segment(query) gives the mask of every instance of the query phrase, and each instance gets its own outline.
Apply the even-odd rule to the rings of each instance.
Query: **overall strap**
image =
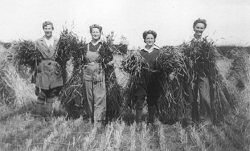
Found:
[[[89,51],[89,42],[87,45],[87,51]]]
[[[97,50],[98,53],[102,45],[101,43]]]
[[[102,45],[102,44],[100,44],[97,50],[98,53],[100,49]],[[89,46],[90,44],[89,42],[87,45],[87,51],[89,51],[89,47],[91,46]]]

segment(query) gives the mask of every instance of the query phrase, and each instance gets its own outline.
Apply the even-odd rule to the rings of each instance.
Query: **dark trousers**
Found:
[[[142,111],[144,106],[144,102],[147,101],[148,109],[148,121],[149,123],[153,123],[155,117],[158,112],[157,113],[158,108],[157,103],[158,97],[152,96],[154,97],[150,96],[143,95],[139,96],[136,96],[136,122],[138,123],[142,121]]]
[[[136,122],[138,123],[142,121],[142,114],[143,106],[146,100],[148,107],[148,121],[149,123],[153,123],[156,115],[158,112],[158,100],[160,95],[161,89],[160,83],[159,80],[159,75],[157,74],[151,74],[149,79],[148,77],[147,80],[141,81],[140,82],[137,86],[135,93],[136,99],[136,104],[135,102],[136,108]]]
[[[47,90],[43,89],[39,89],[37,86],[35,89],[35,94],[36,94],[38,98],[37,99],[36,108],[35,112],[40,115],[43,116],[50,116],[52,114],[53,110],[52,104],[54,103],[55,99],[59,94],[60,91],[62,87],[59,87]]]

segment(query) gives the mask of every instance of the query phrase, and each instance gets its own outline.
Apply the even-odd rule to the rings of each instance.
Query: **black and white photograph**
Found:
[[[0,31],[0,151],[250,151],[250,145],[250,0],[244,0],[70,0],[1,0],[0,11],[1,16]]]

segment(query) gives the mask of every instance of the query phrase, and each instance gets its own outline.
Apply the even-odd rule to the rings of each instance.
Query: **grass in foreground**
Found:
[[[208,123],[202,123],[199,125],[182,128],[179,122],[172,125],[166,125],[156,122],[154,126],[143,123],[139,132],[136,124],[127,125],[122,121],[118,121],[110,123],[104,128],[100,128],[93,126],[90,122],[82,120],[81,118],[74,120],[67,120],[63,117],[54,117],[47,121],[43,118],[32,115],[30,111],[34,109],[34,105],[35,97],[33,92],[34,86],[22,78],[15,71],[13,66],[9,66],[7,73],[9,79],[8,84],[15,92],[16,98],[14,102],[14,107],[12,108],[4,104],[0,104],[0,151],[47,151],[57,151],[108,150],[149,150],[190,151],[201,151],[205,150],[210,151],[246,151],[250,150],[250,129],[249,94],[250,88],[248,87],[239,94],[239,105],[234,115],[231,115],[220,125],[215,126]],[[223,70],[230,61],[222,60],[221,67]]]
[[[121,121],[112,122],[105,127],[94,127],[91,123],[80,118],[76,120],[67,120],[63,117],[54,117],[47,121],[43,118],[39,117],[35,117],[30,113],[19,111],[14,112],[14,111],[3,106],[1,107],[0,130],[0,146],[1,150],[14,150],[18,151],[22,150],[29,151],[42,151],[47,150],[51,151],[86,150],[86,151],[93,150],[153,150],[194,151],[206,150],[211,151],[215,150],[240,151],[249,149],[250,129],[250,122],[238,117],[232,117],[225,123],[219,126],[215,126],[208,123],[203,123],[197,126],[191,126],[184,129],[179,123],[172,125],[164,125],[157,121],[154,125],[148,125],[143,122],[140,131],[136,124],[128,125]]]

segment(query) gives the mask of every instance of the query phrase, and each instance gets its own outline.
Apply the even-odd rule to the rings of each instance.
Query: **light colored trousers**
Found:
[[[84,67],[84,75],[85,85],[86,89],[87,99],[89,106],[91,114],[91,117],[94,113],[94,122],[100,122],[105,120],[106,112],[106,93],[105,80],[105,76],[104,72],[100,67],[99,65],[93,64],[89,64]]]

